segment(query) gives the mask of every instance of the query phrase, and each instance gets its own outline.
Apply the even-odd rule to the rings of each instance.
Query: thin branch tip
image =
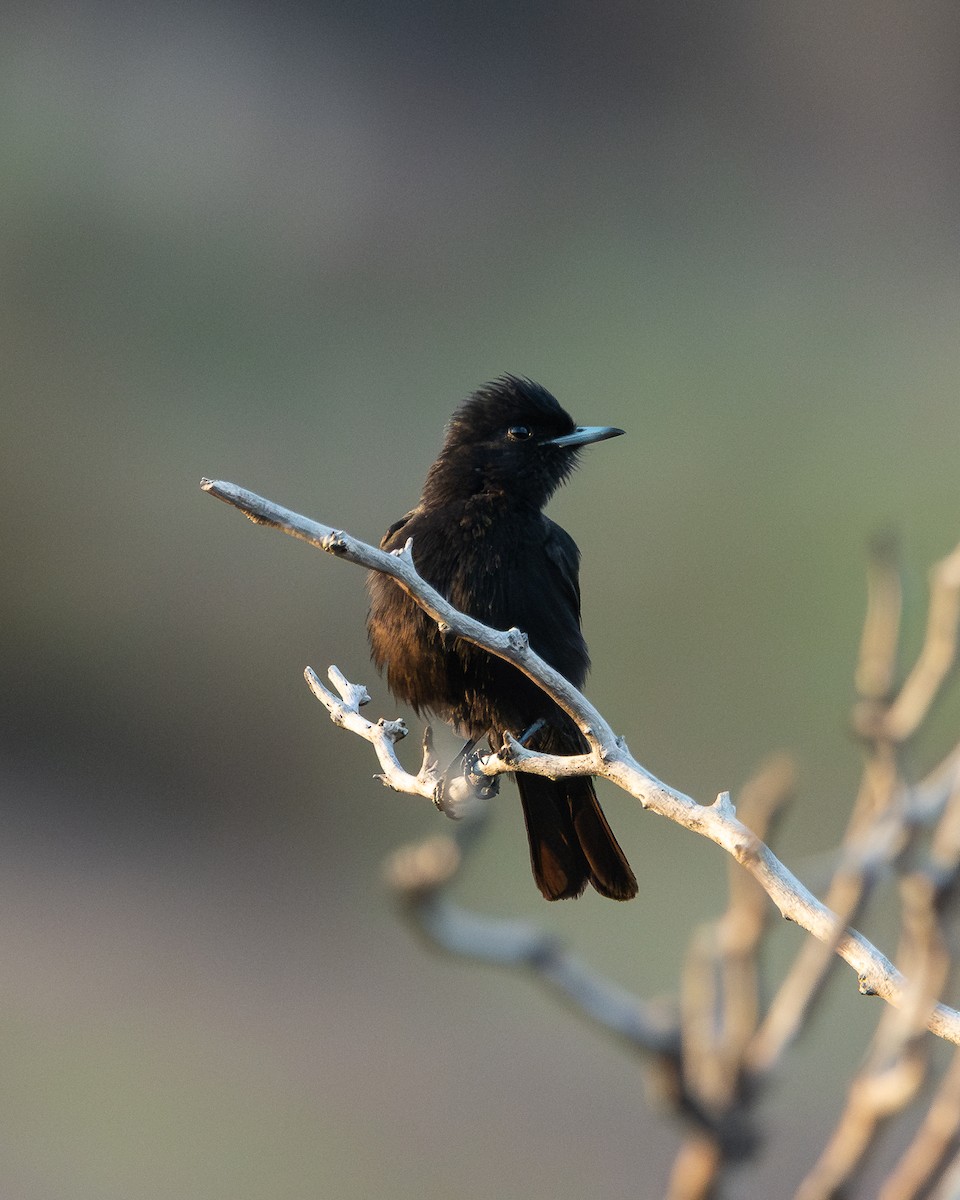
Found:
[[[205,477],[201,477],[200,486],[201,491],[210,494],[216,498],[228,503],[235,503],[230,494],[231,486],[223,481]]]

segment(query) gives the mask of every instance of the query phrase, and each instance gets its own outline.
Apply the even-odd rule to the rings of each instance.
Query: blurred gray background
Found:
[[[583,546],[585,628],[595,664],[589,693],[652,771],[704,801],[743,782],[771,749],[796,753],[802,788],[778,847],[816,885],[856,784],[858,757],[844,730],[862,607],[865,540],[880,527],[900,531],[908,573],[908,647],[919,644],[928,565],[959,538],[958,9],[954,3],[667,3],[254,5],[8,4],[0,21],[0,314],[3,505],[0,902],[0,1192],[19,1200],[590,1197],[659,1196],[680,1134],[646,1104],[640,1065],[523,980],[435,957],[398,922],[380,880],[381,858],[399,843],[444,830],[442,816],[376,785],[368,748],[332,727],[301,681],[303,666],[336,664],[372,689],[376,713],[397,714],[366,658],[362,573],[249,523],[198,491],[200,475],[225,477],[370,540],[411,505],[455,403],[504,370],[539,379],[583,422],[621,424],[629,436],[595,449],[550,510]],[[505,787],[493,828],[458,891],[484,912],[532,917],[642,996],[674,993],[689,931],[724,903],[724,856],[606,789],[603,803],[642,880],[639,902],[544,905],[532,884],[514,789]],[[764,1160],[741,1181],[743,1197],[787,1194],[831,1125],[879,1011],[845,971],[767,1104]],[[958,703],[945,704],[916,757],[921,770],[960,726]],[[767,962],[773,978],[801,938],[778,929]]]

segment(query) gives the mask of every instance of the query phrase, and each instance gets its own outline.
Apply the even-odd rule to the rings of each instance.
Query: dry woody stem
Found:
[[[495,631],[459,612],[417,575],[409,542],[400,554],[386,553],[343,532],[296,514],[229,482],[203,480],[202,489],[241,510],[254,523],[274,527],[346,561],[389,575],[451,633],[502,657],[536,682],[576,721],[592,749],[588,755],[558,757],[527,750],[510,738],[500,752],[483,759],[482,770],[489,775],[525,770],[555,778],[565,775],[590,774],[604,777],[635,797],[645,809],[655,812],[718,844],[754,877],[785,918],[792,921],[832,948],[857,974],[859,990],[898,1006],[905,1001],[906,981],[889,960],[859,932],[846,928],[836,914],[818,900],[752,831],[738,819],[729,794],[722,791],[711,805],[703,805],[663,783],[632,757],[623,738],[617,736],[592,703],[532,651],[522,630]],[[960,1046],[960,1011],[937,1003],[928,1015],[929,1030]],[[941,677],[943,632],[938,623],[930,665],[923,673],[924,694],[928,694],[931,670]]]
[[[951,967],[943,917],[955,897],[960,869],[960,744],[920,781],[909,781],[905,752],[956,665],[960,619],[960,545],[932,569],[926,632],[921,652],[898,686],[902,590],[895,543],[889,536],[875,540],[868,565],[866,613],[854,678],[856,695],[850,722],[863,751],[862,777],[823,902],[780,861],[769,845],[776,819],[796,788],[794,764],[782,755],[771,758],[739,790],[739,813],[727,791],[705,806],[656,778],[637,760],[592,703],[532,651],[523,630],[494,630],[456,610],[416,572],[411,543],[390,554],[274,504],[229,482],[203,480],[202,489],[239,509],[255,523],[277,528],[344,560],[391,577],[451,636],[464,639],[513,664],[570,714],[587,740],[587,753],[561,757],[528,750],[505,732],[503,746],[479,760],[478,769],[489,776],[525,771],[553,778],[586,774],[604,777],[634,797],[640,805],[714,842],[730,855],[729,901],[724,914],[697,930],[690,941],[677,1006],[652,1005],[609,982],[532,923],[486,918],[455,904],[449,892],[486,818],[488,802],[470,796],[452,801],[427,727],[418,771],[406,770],[395,749],[408,730],[401,720],[368,720],[359,710],[370,700],[366,689],[330,666],[330,689],[307,667],[306,682],[334,722],[371,743],[380,765],[379,780],[395,791],[430,800],[457,821],[449,834],[395,852],[386,872],[405,916],[428,943],[458,956],[523,971],[605,1032],[646,1056],[653,1085],[689,1128],[666,1189],[670,1200],[718,1198],[727,1169],[757,1154],[760,1100],[772,1074],[809,1021],[833,969],[842,960],[856,971],[859,991],[887,1002],[822,1153],[793,1193],[798,1200],[817,1200],[849,1193],[860,1176],[867,1156],[892,1118],[916,1101],[930,1072],[928,1031],[960,1047],[960,1012],[939,1001]],[[883,1200],[960,1194],[960,1050],[933,1090],[928,1112],[878,1193]],[[809,933],[768,1003],[763,1004],[758,958],[775,908]],[[854,928],[881,880],[899,879],[900,934],[895,964]]]

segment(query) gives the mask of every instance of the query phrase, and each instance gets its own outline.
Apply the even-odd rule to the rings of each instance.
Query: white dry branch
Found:
[[[529,922],[480,916],[456,904],[448,895],[448,885],[460,868],[463,844],[476,833],[478,822],[465,821],[458,827],[458,837],[436,836],[414,845],[401,847],[388,857],[386,878],[408,911],[414,928],[434,945],[452,954],[491,965],[530,972],[555,995],[573,1006],[579,1013],[631,1047],[675,1062],[680,1054],[679,1030],[672,1013],[663,1005],[647,1003],[597,973],[566,948],[558,939]]]
[[[365,687],[350,683],[335,665],[328,669],[328,676],[336,688],[340,698],[325,688],[312,668],[307,667],[304,674],[308,687],[326,708],[333,723],[358,735],[372,744],[384,773],[377,777],[393,790],[430,799],[438,804],[443,782],[443,775],[433,751],[431,728],[426,726],[423,741],[423,757],[419,772],[414,776],[404,769],[395,751],[395,744],[409,733],[403,720],[370,722],[360,714],[359,708],[371,700]]]
[[[591,748],[587,754],[566,757],[542,754],[524,748],[508,735],[501,750],[482,759],[479,768],[487,775],[523,771],[552,777],[589,774],[603,777],[635,797],[641,805],[714,842],[741,864],[765,891],[782,914],[831,948],[856,971],[860,993],[878,996],[897,1008],[911,1001],[912,992],[903,976],[874,945],[854,929],[844,929],[836,914],[818,900],[753,832],[739,820],[728,792],[721,792],[711,806],[702,805],[659,780],[640,764],[593,705],[579,691],[531,650],[521,630],[497,631],[458,611],[416,573],[410,541],[401,551],[389,553],[284,508],[230,482],[203,479],[202,490],[238,508],[254,523],[273,527],[350,562],[392,577],[444,630],[508,661],[534,681],[575,720]],[[334,720],[374,742],[389,786],[436,800],[435,784],[426,759],[419,775],[410,776],[387,750],[400,735],[395,724],[363,722],[363,730],[355,726],[360,695],[366,692],[341,678],[341,702],[323,688],[320,697]],[[960,1046],[960,1011],[939,1003],[931,1005],[924,1024],[934,1034]],[[942,624],[935,643],[943,645]],[[939,660],[930,674],[937,674]]]

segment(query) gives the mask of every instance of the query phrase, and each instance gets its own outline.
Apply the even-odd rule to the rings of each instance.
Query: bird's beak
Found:
[[[617,427],[597,426],[585,426],[577,428],[571,433],[548,440],[542,444],[569,447],[577,447],[597,442],[622,435],[625,431]]]

